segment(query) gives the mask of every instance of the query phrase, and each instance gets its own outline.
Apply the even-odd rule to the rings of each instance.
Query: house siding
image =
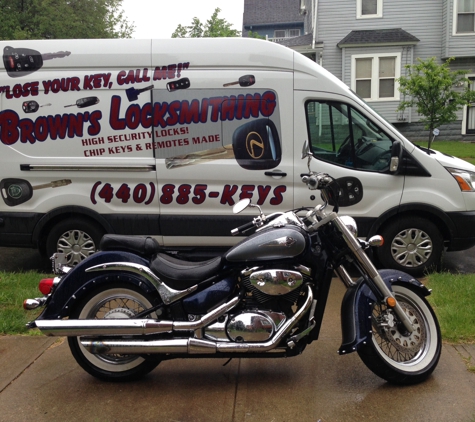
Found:
[[[319,46],[316,50],[316,61],[351,87],[351,56],[357,54],[379,54],[392,52],[401,54],[401,75],[407,74],[404,66],[417,63],[417,59],[426,60],[434,56],[439,64],[449,57],[457,57],[450,65],[453,70],[460,69],[469,71],[471,76],[475,74],[475,34],[463,35],[454,35],[454,5],[457,0],[382,0],[382,18],[357,19],[357,0],[305,0],[305,10],[300,10],[301,0],[273,0],[270,11],[268,1],[260,0],[245,0],[245,21],[247,16],[250,23],[273,24],[279,22],[299,21],[304,23],[303,35],[313,33],[316,15],[315,42]],[[409,41],[407,45],[387,44],[358,46],[344,45],[340,48],[338,44],[353,31],[372,31],[398,29],[398,27],[419,40]],[[405,110],[404,114],[396,111],[400,101],[371,101],[370,105],[390,122],[403,126],[420,121],[420,117],[415,109]],[[451,134],[454,127],[458,127],[460,132],[463,110],[458,115],[459,121],[451,126]],[[250,14],[246,16],[246,4],[257,8]],[[313,10],[313,4],[319,5],[317,11]]]

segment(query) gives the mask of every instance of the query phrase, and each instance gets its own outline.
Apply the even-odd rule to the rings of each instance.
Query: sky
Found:
[[[244,4],[244,0],[181,0],[177,1],[161,0],[123,0],[122,5],[125,17],[130,21],[135,23],[136,29],[132,36],[134,38],[171,38],[171,35],[179,24],[186,26],[190,25],[195,16],[204,24],[212,15],[218,6],[221,10],[218,17],[224,19],[231,24],[232,29],[236,29],[242,32],[242,21]]]

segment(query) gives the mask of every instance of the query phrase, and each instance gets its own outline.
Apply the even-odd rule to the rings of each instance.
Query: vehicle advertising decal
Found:
[[[281,158],[280,135],[280,122],[277,94],[274,90],[249,88],[257,83],[255,75],[247,74],[225,83],[221,83],[221,88],[202,89],[194,88],[192,80],[185,74],[191,67],[188,61],[150,68],[129,69],[91,74],[79,72],[52,79],[23,81],[19,78],[32,74],[43,66],[43,60],[58,58],[66,62],[71,52],[64,51],[53,54],[44,54],[28,48],[13,48],[6,46],[3,52],[3,63],[8,75],[17,79],[18,83],[0,86],[0,93],[6,101],[0,115],[0,140],[5,145],[14,146],[23,153],[27,152],[23,146],[55,141],[56,156],[103,157],[127,154],[139,157],[149,157],[152,152],[156,158],[167,158],[166,168],[171,169],[212,159],[235,158],[240,166],[249,170],[269,169],[278,165]],[[61,143],[62,140],[75,142]]]
[[[245,170],[261,170],[275,168],[281,161],[280,113],[277,92],[259,85],[255,75],[246,74],[215,83],[211,71],[194,78],[190,62],[185,61],[160,65],[153,68],[125,68],[93,73],[68,67],[67,61],[74,56],[74,52],[66,51],[44,54],[30,48],[14,48],[7,46],[3,50],[3,65],[12,82],[0,83],[2,106],[0,113],[0,144],[13,148],[24,156],[50,159],[71,157],[87,159],[121,157],[163,159],[166,168],[170,170],[214,160],[232,160]],[[267,201],[272,205],[280,205],[286,186],[236,185],[224,185],[217,190],[205,184],[166,184],[158,187],[155,181],[149,180],[142,183],[115,183],[105,180],[99,180],[91,185],[90,198],[92,204],[116,202],[152,205],[156,199],[161,204],[201,204],[207,198],[223,205],[232,205],[240,199],[254,195],[260,205]],[[0,189],[3,200],[9,206],[15,206],[32,199],[34,190],[41,188],[23,179],[8,178],[0,181]],[[43,61],[57,59],[67,72],[49,70]],[[69,179],[52,181],[44,187],[60,187],[72,183]]]
[[[11,207],[19,205],[24,203],[33,197],[33,191],[46,188],[55,188],[70,185],[72,180],[66,179],[53,181],[49,183],[33,186],[27,180],[15,178],[7,178],[0,181],[0,192],[5,203],[7,205]]]
[[[287,189],[285,185],[281,185],[273,187],[268,185],[244,185],[240,186],[227,184],[221,189],[211,188],[206,184],[197,184],[193,185],[185,183],[179,185],[168,183],[161,186],[158,193],[153,182],[146,184],[116,183],[105,181],[97,181],[92,187],[90,194],[91,203],[95,205],[101,201],[108,203],[117,200],[125,204],[129,203],[149,205],[157,198],[160,204],[165,205],[175,204],[180,205],[194,204],[201,205],[208,199],[216,202],[216,204],[232,206],[241,199],[253,198],[260,207],[267,201],[273,206],[280,205],[283,201],[283,195]]]

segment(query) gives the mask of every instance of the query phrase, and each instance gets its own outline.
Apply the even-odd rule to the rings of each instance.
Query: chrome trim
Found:
[[[39,320],[35,321],[37,327],[47,336],[72,336],[95,335],[107,336],[110,335],[145,335],[172,331],[173,321],[157,321],[150,319],[112,319],[90,320],[78,320],[68,319],[66,320]]]
[[[252,352],[257,353],[268,352],[273,353],[284,336],[288,334],[296,324],[311,307],[313,300],[313,293],[310,286],[308,286],[308,296],[303,306],[295,313],[293,317],[285,322],[272,339],[266,342],[258,343],[237,343],[217,342],[195,338],[166,340],[153,340],[115,339],[111,340],[103,339],[81,339],[80,342],[90,353],[97,354],[216,354],[217,352],[230,353]]]
[[[36,325],[45,335],[52,336],[98,336],[121,335],[140,335],[155,334],[174,331],[193,331],[203,328],[237,305],[240,301],[239,297],[235,297],[230,301],[222,305],[205,315],[199,320],[190,322],[159,321],[151,319],[109,319],[95,320],[91,319],[79,320],[68,319],[62,320],[36,320]]]
[[[94,172],[101,171],[108,172],[112,171],[129,172],[149,172],[156,171],[156,165],[122,165],[124,166],[116,165],[112,166],[104,165],[58,165],[36,164],[26,164],[20,166],[21,171],[96,171]]]
[[[256,289],[265,294],[273,296],[280,295],[284,295],[293,291],[301,286],[303,282],[303,278],[302,274],[296,271],[277,269],[267,269],[265,270],[253,272],[249,277],[251,285]]]
[[[106,271],[123,271],[138,274],[142,276],[152,283],[159,293],[161,298],[166,305],[170,304],[180,299],[197,290],[198,286],[197,284],[183,291],[177,291],[169,287],[162,281],[147,267],[136,263],[120,262],[115,262],[111,263],[100,264],[86,269],[85,272]]]

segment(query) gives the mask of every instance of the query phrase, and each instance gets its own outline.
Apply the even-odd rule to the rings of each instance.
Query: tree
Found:
[[[398,78],[399,91],[411,99],[402,101],[397,110],[404,110],[415,105],[417,112],[423,117],[419,120],[425,124],[425,129],[429,129],[429,139],[428,146],[430,149],[433,130],[440,125],[451,123],[457,119],[456,112],[469,103],[475,101],[475,91],[470,90],[469,80],[465,75],[469,72],[463,70],[451,71],[449,65],[453,58],[449,59],[439,66],[436,62],[434,57],[424,61],[418,58],[418,63],[404,66],[408,71],[408,76]]]
[[[247,36],[249,37],[247,38],[252,38],[265,40],[266,38],[267,37],[258,34],[257,32],[249,31]]]
[[[130,38],[135,27],[125,18],[122,8],[122,0],[0,0],[0,39],[6,40],[25,39],[61,39],[84,38]]]
[[[175,38],[190,38],[213,37],[238,37],[241,35],[240,31],[231,28],[231,24],[224,19],[218,18],[218,15],[222,9],[216,8],[210,19],[206,21],[204,26],[197,17],[194,17],[190,26],[182,26],[180,23],[170,37]]]

